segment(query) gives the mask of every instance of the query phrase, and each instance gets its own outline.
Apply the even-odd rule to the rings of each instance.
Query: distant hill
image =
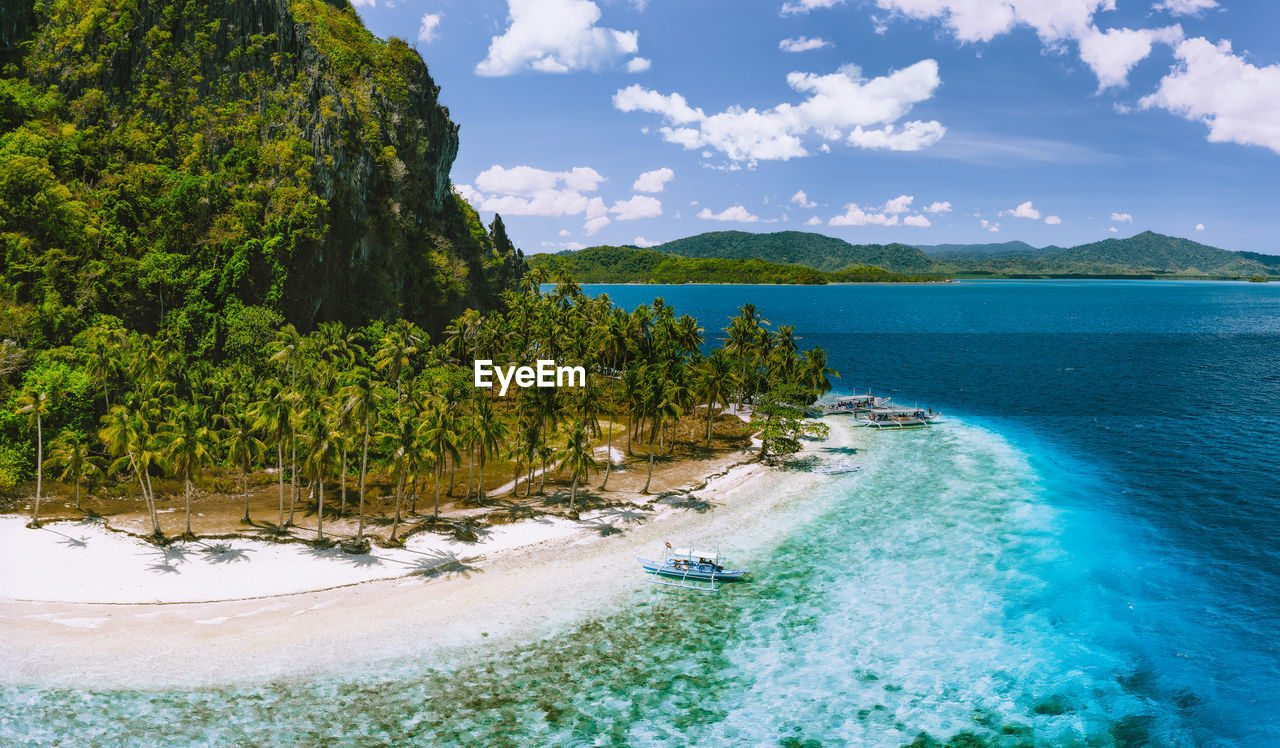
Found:
[[[929,256],[941,259],[968,258],[995,256],[1007,257],[1012,256],[1033,256],[1060,251],[1062,247],[1052,246],[1038,248],[1021,241],[1010,241],[1005,243],[914,245]]]
[[[708,233],[669,242],[653,249],[681,256],[707,258],[758,259],[776,263],[802,265],[828,272],[851,266],[874,265],[896,273],[918,274],[981,275],[1011,277],[1033,276],[1236,278],[1280,275],[1280,256],[1224,250],[1185,239],[1147,231],[1128,238],[1114,238],[1067,248],[1052,246],[1037,248],[1024,242],[967,245],[947,244],[918,247],[896,244],[857,245],[819,234],[793,231],[764,234],[730,231]]]
[[[763,234],[734,231],[706,233],[669,242],[652,248],[665,253],[700,258],[759,259],[776,263],[803,265],[825,271],[836,271],[852,266],[874,266],[893,272],[914,274],[939,272],[940,264],[915,247],[897,243],[885,245],[854,245],[840,239],[810,232],[789,231]]]
[[[534,255],[527,260],[533,269],[543,268],[552,273],[563,271],[580,283],[646,283],[669,284],[697,283],[792,284],[820,285],[831,282],[906,282],[940,280],[939,276],[926,276],[894,273],[877,267],[853,266],[834,272],[826,272],[798,264],[781,264],[758,259],[694,258],[678,256],[631,246],[598,246],[575,251]]]

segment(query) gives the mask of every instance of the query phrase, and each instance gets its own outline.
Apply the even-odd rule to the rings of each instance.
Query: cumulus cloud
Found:
[[[719,213],[714,213],[708,208],[703,208],[697,215],[698,219],[709,220],[713,220],[725,222],[739,222],[748,223],[757,222],[761,220],[758,216],[752,214],[746,209],[742,205],[738,204],[725,209]]]
[[[1001,211],[997,214],[1003,217],[1016,217],[1036,220],[1040,219],[1041,215],[1040,211],[1034,208],[1031,201],[1027,201],[1008,211]]]
[[[823,224],[822,220],[817,216],[813,216],[803,223],[808,226],[818,226]]]
[[[801,208],[810,209],[816,207],[818,203],[809,201],[807,194],[803,190],[799,190],[790,198],[790,202],[801,207]]]
[[[982,228],[986,230],[995,233],[1000,231],[1000,225],[998,222],[992,223],[985,219],[981,219],[980,222]]]
[[[626,66],[627,72],[636,73],[647,71],[651,66],[651,59],[640,57],[634,57],[629,60]]]
[[[1092,27],[1079,40],[1079,50],[1081,58],[1098,77],[1100,91],[1108,88],[1126,86],[1128,75],[1135,66],[1149,55],[1155,41],[1175,46],[1183,37],[1183,31],[1179,25],[1156,29],[1142,29],[1114,28],[1102,32]]]
[[[807,13],[816,9],[822,9],[834,7],[838,5],[843,4],[843,0],[796,0],[796,2],[785,2],[780,11],[781,15],[790,15]]]
[[[1204,11],[1219,7],[1217,0],[1162,0],[1153,4],[1153,10],[1162,10],[1176,16],[1191,16],[1198,15]]]
[[[935,202],[923,208],[923,211],[927,213],[938,214],[951,212],[952,206],[949,201],[941,201],[939,202]]]
[[[590,167],[576,167],[568,171],[550,171],[522,165],[510,168],[495,165],[477,175],[474,187],[468,184],[456,185],[457,192],[478,208],[510,215],[521,215],[558,217],[569,215],[585,215],[584,231],[590,236],[609,223],[608,210],[600,197],[587,195],[597,190],[604,177]]]
[[[1055,215],[1050,215],[1045,218],[1044,222],[1049,225],[1059,225],[1063,222],[1060,217]]]
[[[1197,231],[1204,231],[1206,226],[1202,223],[1198,223],[1195,227],[1196,232]]]
[[[508,0],[509,26],[502,35],[492,37],[487,56],[474,69],[481,76],[504,76],[527,70],[558,73],[587,69],[596,70],[614,66],[624,58],[635,55],[638,50],[638,33],[596,26],[602,14],[597,4],[588,0]],[[628,64],[628,70],[633,65],[647,67],[647,62],[635,62],[643,58],[633,58]]]
[[[1139,103],[1143,109],[1161,108],[1190,120],[1204,123],[1209,128],[1208,141],[1213,142],[1228,142],[1266,147],[1280,154],[1280,63],[1258,68],[1233,52],[1229,41],[1221,41],[1216,45],[1203,38],[1193,38],[1180,43],[1174,52],[1179,62],[1173,72],[1163,78],[1155,92],[1141,99]]]
[[[674,178],[674,171],[666,166],[658,169],[645,172],[638,177],[633,184],[632,189],[637,192],[658,193],[662,192],[667,182]]]
[[[1109,233],[1118,233],[1118,229],[1114,226],[1112,226],[1108,228]]]
[[[855,203],[846,204],[846,213],[828,220],[828,226],[864,226],[868,225],[895,226],[901,223],[908,226],[923,227],[931,225],[927,218],[919,214],[905,216],[901,214],[908,213],[915,197],[908,195],[901,195],[888,201],[880,208],[864,208]]]
[[[663,211],[661,203],[658,199],[645,195],[636,195],[625,201],[616,201],[609,211],[620,221],[657,217],[662,215]]]
[[[429,43],[434,40],[436,30],[438,29],[442,16],[439,14],[426,13],[421,17],[419,30],[417,38],[419,42],[425,43]]]
[[[831,46],[830,42],[819,37],[812,38],[801,36],[800,37],[786,38],[780,41],[779,47],[782,51],[794,53],[819,49],[824,47]]]
[[[678,93],[664,94],[635,85],[617,91],[613,98],[614,107],[623,112],[642,111],[660,115],[668,124],[659,130],[664,140],[691,150],[708,148],[720,151],[733,161],[784,160],[809,155],[802,138],[815,134],[825,141],[844,140],[855,147],[896,150],[918,150],[937,142],[947,131],[939,122],[910,121],[898,124],[916,103],[930,99],[941,82],[936,61],[928,59],[877,78],[866,80],[857,66],[847,65],[828,75],[793,72],[786,77],[791,88],[808,96],[798,104],[785,103],[763,110],[734,106],[712,116],[692,106]]]
[[[1113,222],[1120,222],[1131,223],[1133,222],[1133,218],[1131,214],[1125,213],[1113,212],[1110,216],[1110,220]]]
[[[645,248],[656,246],[662,242],[651,241],[641,236],[637,236],[633,241],[633,244],[640,247]]]

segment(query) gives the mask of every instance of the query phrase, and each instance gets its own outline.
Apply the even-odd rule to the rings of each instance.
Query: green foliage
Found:
[[[706,233],[665,243],[654,248],[660,252],[690,257],[737,259],[758,259],[776,263],[802,265],[824,271],[835,271],[852,266],[873,266],[900,273],[925,274],[939,272],[940,264],[916,248],[901,244],[877,245],[853,245],[841,239],[808,232],[790,231],[762,234],[734,231]]]
[[[275,338],[278,330],[284,321],[278,313],[270,309],[258,306],[242,306],[234,309],[227,315],[225,339],[223,346],[224,353],[229,360],[249,367],[254,370],[261,370],[265,367],[268,356],[268,346]]]
[[[752,417],[752,423],[760,428],[761,450],[760,454],[762,459],[770,460],[799,452],[802,438],[824,438],[829,430],[826,425],[806,419],[806,409],[818,398],[818,393],[810,388],[792,383],[784,383],[761,396],[755,406]]]
[[[703,283],[795,284],[819,285],[831,282],[897,282],[938,280],[935,276],[909,275],[894,273],[875,267],[856,267],[833,273],[824,272],[800,265],[786,265],[755,259],[688,258],[633,247],[600,246],[554,254],[534,255],[530,266],[545,269],[553,275],[563,271],[580,283],[628,283],[632,282],[664,284]]]

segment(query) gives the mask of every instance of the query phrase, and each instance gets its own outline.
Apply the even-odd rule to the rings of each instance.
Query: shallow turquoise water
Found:
[[[1273,634],[1280,620],[1277,493],[1270,477],[1277,426],[1258,414],[1276,412],[1280,289],[1226,284],[1018,283],[915,287],[606,289],[628,307],[657,293],[713,330],[745,298],[828,350],[845,379],[961,414],[944,427],[887,435],[860,475],[829,478],[785,506],[803,520],[780,540],[741,552],[755,578],[712,597],[644,590],[626,607],[549,638],[495,654],[465,653],[449,663],[406,662],[315,680],[283,681],[252,688],[162,692],[88,692],[0,686],[0,744],[38,744],[73,735],[83,744],[366,745],[719,744],[904,745],[924,732],[944,741],[966,733],[989,745],[1280,745],[1280,684]],[[1198,428],[1194,413],[1215,412],[1213,429]]]

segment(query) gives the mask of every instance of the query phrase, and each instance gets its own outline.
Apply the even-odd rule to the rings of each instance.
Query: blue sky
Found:
[[[1016,241],[1066,246],[1149,229],[1226,248],[1280,253],[1280,3],[1224,0],[824,0],[357,0],[356,8],[374,34],[406,38],[421,51],[461,132],[452,178],[488,222],[497,210],[526,254],[600,244],[649,244],[713,230],[811,230],[859,243],[958,243]]]

